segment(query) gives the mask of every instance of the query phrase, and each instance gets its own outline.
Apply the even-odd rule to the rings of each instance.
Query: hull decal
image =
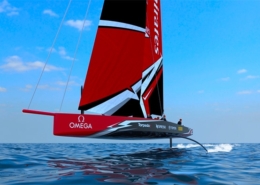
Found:
[[[182,126],[178,126],[178,125],[170,122],[159,120],[152,120],[148,119],[150,120],[126,120],[118,124],[118,123],[107,127],[106,129],[97,133],[88,136],[86,137],[96,138],[100,138],[121,139],[145,139],[158,138],[179,137],[187,137],[191,135],[192,135],[192,129]],[[183,128],[179,130],[179,127]]]
[[[149,121],[145,120],[126,120],[128,121],[123,121],[123,122],[119,124],[114,126],[114,129],[112,126],[112,129],[110,125],[110,128],[109,126],[107,130],[99,132],[99,133],[94,134],[88,137],[93,137],[93,138],[105,136],[119,130],[120,129],[122,129],[133,126],[129,124],[135,122],[136,122],[140,123],[138,122],[142,123],[140,122],[144,123],[142,122],[159,122],[156,120],[147,120]],[[131,129],[132,131],[134,128]],[[126,131],[130,131],[130,128],[129,130]]]

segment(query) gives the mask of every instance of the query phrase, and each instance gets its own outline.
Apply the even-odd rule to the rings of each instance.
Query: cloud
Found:
[[[47,48],[41,47],[42,46],[38,46],[37,45],[36,50],[42,52],[43,51],[47,51],[49,53],[51,51],[51,47]],[[58,52],[57,51],[53,46],[52,51],[52,53]]]
[[[51,49],[51,47],[47,49],[47,52],[50,52],[52,49],[52,53],[55,53],[56,51],[56,49],[54,48]]]
[[[259,76],[248,75],[245,79],[254,79],[259,78]]]
[[[52,48],[52,53],[57,53],[59,54],[61,58],[68,60],[73,60],[73,57],[68,56],[65,48],[64,47],[60,47],[59,46],[58,51],[54,48]],[[45,49],[42,47],[37,47],[37,50],[42,51]],[[45,50],[49,53],[51,51],[51,47],[50,47]]]
[[[47,84],[43,85],[39,85],[38,88],[44,90],[49,90],[58,91],[62,89],[56,87],[52,87]]]
[[[14,71],[21,72],[33,70],[41,69],[43,68],[45,64],[44,63],[40,61],[30,62],[23,62],[21,58],[17,56],[10,56],[12,57],[8,57],[5,61],[6,64],[0,66],[0,70],[1,69],[8,71]],[[45,71],[61,70],[63,69],[52,65],[46,65],[45,67]]]
[[[204,90],[199,90],[201,91],[196,92],[200,94],[204,93]]]
[[[5,13],[9,16],[17,15],[19,14],[18,10],[19,9],[15,7],[10,5],[10,3],[6,0],[2,0],[4,1],[0,2],[0,13]]]
[[[2,87],[0,87],[0,92],[6,92],[8,90],[6,88]]]
[[[38,88],[41,89],[48,89],[49,87],[49,85],[38,85]]]
[[[41,51],[45,50],[44,49],[44,47],[38,46],[37,45],[36,50]]]
[[[68,56],[66,51],[64,47],[59,47],[59,51],[58,52],[60,56],[64,59],[69,60],[73,60],[73,57]]]
[[[61,86],[65,86],[67,83],[68,82],[62,81],[57,81],[56,84]],[[69,81],[68,85],[80,85],[78,84],[74,81]]]
[[[69,20],[65,22],[65,25],[70,26],[76,28],[80,31],[81,31],[84,21],[82,20]],[[85,23],[84,27],[85,29],[90,26],[92,22],[88,20],[86,20]]]
[[[229,81],[231,79],[228,77],[224,77],[226,78],[222,78],[219,80],[224,81]]]
[[[239,74],[246,73],[248,71],[245,69],[241,69],[236,72]]]
[[[43,11],[43,14],[45,14],[49,15],[53,17],[58,17],[58,14],[57,14],[51,10],[49,9],[47,9]]]
[[[65,56],[66,55],[66,51],[64,47],[59,47],[59,53],[61,56]]]
[[[246,90],[245,91],[241,91],[236,94],[243,95],[248,94],[252,94],[252,91]]]
[[[23,91],[27,91],[26,92],[31,90],[33,86],[31,85],[26,85],[25,88],[20,89]]]

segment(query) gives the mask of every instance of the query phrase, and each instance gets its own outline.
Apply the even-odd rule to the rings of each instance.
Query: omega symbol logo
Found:
[[[80,115],[78,118],[78,122],[84,122],[85,119],[83,115]]]

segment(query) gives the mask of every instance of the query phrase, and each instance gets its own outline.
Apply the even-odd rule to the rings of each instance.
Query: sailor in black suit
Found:
[[[167,121],[166,118],[166,116],[164,114],[162,118],[160,119],[162,120]]]

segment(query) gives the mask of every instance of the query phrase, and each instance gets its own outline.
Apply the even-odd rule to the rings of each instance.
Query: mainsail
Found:
[[[103,7],[96,37],[85,82],[81,99],[79,105],[79,110],[85,110],[99,114],[141,117],[147,117],[147,114],[152,114],[160,116],[163,114],[163,108],[162,53],[161,23],[160,12],[160,4],[159,0],[105,0]]]

